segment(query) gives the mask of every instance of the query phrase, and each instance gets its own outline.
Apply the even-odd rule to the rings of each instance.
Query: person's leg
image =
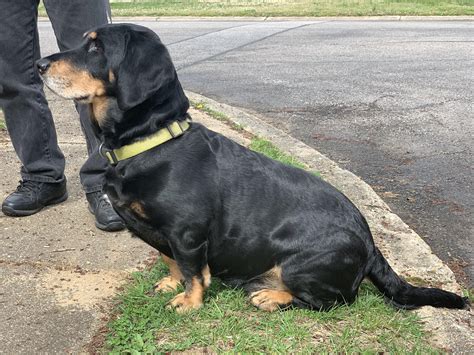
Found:
[[[95,134],[89,115],[89,109],[87,105],[75,104],[80,117],[81,127],[86,139],[89,157],[82,167],[80,173],[81,182],[86,194],[89,204],[89,208],[96,218],[96,226],[101,229],[111,231],[119,230],[124,228],[123,222],[113,209],[107,196],[102,191],[108,161],[99,155],[100,140]],[[107,13],[108,1],[104,0],[44,0],[45,7],[52,24],[60,50],[64,51],[75,47],[83,40],[83,34],[90,29],[108,23]]]
[[[107,12],[107,4],[106,0],[44,0],[45,7],[52,24],[60,50],[62,51],[74,48],[83,40],[83,34],[92,28],[108,23]],[[104,181],[104,176],[107,165],[106,159],[100,156],[98,152],[98,148],[100,144],[100,140],[94,133],[89,116],[89,110],[87,105],[76,105],[80,118],[81,127],[86,139],[87,146],[89,157],[82,167],[80,173],[81,183],[86,193],[96,192],[101,191]]]
[[[0,20],[0,55],[2,70],[0,77],[0,84],[2,88],[0,103],[4,111],[8,131],[15,150],[22,164],[21,173],[23,181],[15,192],[7,197],[2,204],[2,210],[5,214],[15,216],[23,216],[32,214],[37,212],[47,205],[63,201],[67,198],[66,183],[64,176],[64,157],[58,146],[54,123],[46,100],[44,95],[42,82],[35,68],[35,61],[40,58],[40,53],[37,26],[37,14],[38,0],[0,0],[0,6],[2,13]]]
[[[23,179],[41,182],[61,182],[64,178],[63,174],[65,165],[64,157],[58,146],[56,133],[53,119],[44,95],[42,82],[35,68],[35,61],[40,58],[40,52],[37,28],[37,8],[39,0],[11,1],[0,0],[2,12],[0,20],[0,57],[7,67],[5,71],[11,82],[14,82],[19,94],[12,100],[7,99],[2,103],[8,131],[15,150],[22,164],[21,173]]]

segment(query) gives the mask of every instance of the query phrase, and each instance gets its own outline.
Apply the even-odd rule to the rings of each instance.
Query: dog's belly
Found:
[[[260,253],[256,250],[252,252],[235,250],[232,252],[223,252],[223,250],[218,250],[214,251],[211,249],[208,253],[208,262],[212,275],[228,282],[235,280],[239,282],[244,282],[264,273],[275,266],[276,262],[274,259],[268,256],[268,250]]]

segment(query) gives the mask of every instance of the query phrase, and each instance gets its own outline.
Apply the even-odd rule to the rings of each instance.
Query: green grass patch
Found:
[[[3,111],[0,108],[0,130],[6,130],[6,123],[5,123]]]
[[[109,332],[104,350],[114,353],[120,353],[188,351],[196,352],[295,353],[309,353],[384,352],[403,353],[410,352],[423,353],[436,351],[426,343],[421,324],[415,313],[404,311],[397,311],[385,304],[383,299],[370,283],[363,283],[358,297],[355,303],[349,306],[342,306],[327,312],[318,312],[296,309],[272,313],[261,311],[251,306],[241,290],[228,288],[220,282],[214,279],[210,288],[206,293],[204,305],[200,310],[181,315],[165,307],[175,294],[168,293],[155,295],[152,291],[154,283],[167,274],[166,266],[159,261],[151,270],[134,274],[134,280],[122,294],[116,310],[116,318],[109,323]]]
[[[227,124],[233,129],[240,132],[244,131],[244,127],[241,125],[232,121],[228,116],[221,112],[215,110],[209,107],[206,103],[202,102],[195,102],[192,100],[190,100],[191,105],[196,109],[202,111],[206,113],[213,118],[219,121],[223,122]]]
[[[474,288],[471,288],[463,290],[463,296],[468,298],[471,304],[474,304]]]
[[[112,1],[111,5],[114,16],[369,16],[392,15],[474,15],[474,5],[472,0],[226,0],[222,1],[210,0],[137,0],[133,1]]]
[[[262,138],[251,135],[251,143],[249,148],[264,155],[288,165],[303,169],[307,169],[307,166],[294,157],[282,151],[269,141]],[[234,129],[238,131],[244,131],[244,127],[235,123],[226,115],[209,107],[205,102],[195,102],[191,100],[191,104],[194,108],[204,112],[213,118],[229,125]],[[319,173],[315,172],[314,173],[319,176]]]
[[[283,152],[270,142],[261,138],[257,137],[253,138],[249,147],[251,149],[258,152],[263,154],[275,160],[277,160],[285,164],[297,167],[303,169],[308,168],[304,164],[300,162],[294,157]]]
[[[135,0],[131,1],[111,0],[112,16],[256,16],[260,17],[273,16],[353,16],[416,15],[420,16],[427,15],[474,15],[474,5],[472,0],[226,0],[222,1],[212,0]],[[43,3],[39,8],[39,16],[47,16]]]
[[[230,120],[227,115],[218,111],[211,109],[206,103],[202,102],[195,102],[191,100],[191,105],[195,108],[206,113],[212,117],[213,118],[217,120],[225,122],[229,122]]]

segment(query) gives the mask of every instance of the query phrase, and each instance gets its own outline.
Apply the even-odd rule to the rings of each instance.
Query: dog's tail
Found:
[[[384,295],[395,307],[403,309],[414,309],[422,306],[429,305],[435,307],[441,307],[461,309],[469,308],[469,301],[467,297],[462,297],[450,292],[435,288],[416,287],[406,282],[396,274],[378,249],[376,249],[373,263],[368,275],[369,278]]]

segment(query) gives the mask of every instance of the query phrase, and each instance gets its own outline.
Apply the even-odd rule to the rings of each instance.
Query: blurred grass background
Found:
[[[264,16],[371,16],[394,15],[474,15],[474,0],[332,0],[111,0],[111,4],[113,16]],[[40,15],[45,16],[46,12],[43,5],[40,5]]]

